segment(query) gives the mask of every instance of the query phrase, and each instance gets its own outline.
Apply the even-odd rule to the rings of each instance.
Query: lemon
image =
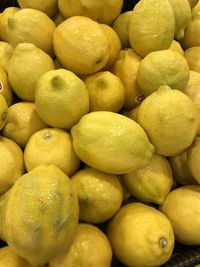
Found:
[[[108,174],[104,173],[92,168],[87,168],[78,172],[71,178],[74,185],[78,193],[80,213],[78,218],[83,221],[96,224],[98,223],[102,223],[112,218],[120,208],[123,198],[123,194],[122,187],[119,180],[117,176],[113,174]]]
[[[189,79],[190,74],[189,71],[189,67],[186,60],[183,56],[178,53],[168,49],[169,50],[164,50],[152,52],[147,55],[140,63],[138,68],[137,79],[138,84],[142,91],[146,96],[157,90],[161,85],[167,85],[173,88],[183,91],[186,89]]]
[[[200,32],[200,9],[195,9],[193,10],[192,11],[192,16],[190,21],[189,21],[185,30],[183,39],[181,39],[181,42],[184,48],[186,49],[190,47],[200,46],[200,40],[199,36]]]
[[[173,40],[169,48],[169,49],[178,53],[183,56],[184,56],[184,51],[181,46],[179,42],[175,40]]]
[[[169,160],[170,164],[172,168],[173,176],[176,181],[182,185],[195,184],[197,183],[195,179],[193,177],[188,167],[187,160],[187,150],[186,150],[174,157],[170,157]]]
[[[60,129],[52,128],[45,128],[34,133],[30,138],[25,148],[24,153],[24,158],[25,164],[27,171],[30,171],[37,166],[43,164],[53,164],[60,168],[63,172],[69,176],[75,173],[79,166],[80,162],[75,153],[72,144],[72,140],[70,134]]]
[[[31,43],[35,45],[42,50],[48,54],[52,56],[54,54],[53,47],[53,34],[56,27],[53,21],[44,13],[38,10],[30,8],[23,8],[8,18],[7,32],[8,39],[12,46],[16,47],[20,43]]]
[[[0,66],[6,73],[8,69],[8,65],[13,53],[13,48],[9,43],[0,41],[0,58],[1,58],[0,62]]]
[[[0,193],[1,195],[9,189],[18,179],[25,171],[24,164],[23,153],[20,147],[13,141],[12,140],[2,136],[0,136],[0,160],[1,164],[0,175]]]
[[[2,134],[6,137],[10,138],[11,139],[15,142],[21,147],[24,148],[32,134],[48,126],[40,119],[40,118],[37,113],[35,108],[35,104],[30,102],[19,102],[12,105],[8,108],[7,121],[6,125],[3,129]]]
[[[200,85],[200,73],[195,71],[190,71],[190,76],[187,88],[191,87],[195,85]]]
[[[197,72],[200,72],[200,46],[196,46],[194,47],[193,47],[186,49],[184,55],[188,63],[190,70]]]
[[[30,264],[24,259],[19,256],[13,252],[9,246],[6,246],[0,249],[0,267],[31,267],[32,265]]]
[[[63,69],[59,69],[45,73],[38,81],[36,86],[35,99],[36,110],[43,121],[52,127],[62,128],[69,129],[79,121],[82,116],[89,112],[89,99],[88,92],[85,85],[83,81],[76,76],[73,72]]]
[[[200,182],[199,167],[198,163],[199,165],[200,160],[199,156],[200,146],[200,137],[198,136],[197,136],[194,141],[190,148],[188,149],[187,154],[187,161],[188,167],[192,175],[199,184]]]
[[[129,38],[129,24],[132,13],[132,11],[126,11],[119,15],[113,23],[112,27],[118,35],[122,45],[122,48],[128,48],[130,47]]]
[[[106,111],[119,112],[123,106],[124,105],[125,97],[125,90],[123,85],[120,79],[115,75],[108,71],[100,71],[87,77],[84,81],[89,93],[90,107],[90,111],[95,111],[102,110]]]
[[[143,57],[151,52],[155,51],[169,48],[174,38],[175,28],[175,19],[172,7],[168,0],[140,0],[135,6],[132,13],[129,24],[129,38],[130,44],[134,51],[139,55]]]
[[[138,202],[134,202],[123,206],[109,223],[107,231],[107,235],[112,247],[114,255],[116,256],[118,260],[127,266],[135,267],[160,266],[166,262],[171,257],[174,245],[174,235],[171,224],[166,216],[154,208]]]
[[[13,186],[0,200],[1,217],[0,234],[1,238],[7,242],[7,243],[14,252],[28,261],[35,266],[39,266],[48,262],[53,258],[67,251],[71,245],[75,236],[78,223],[78,199],[73,187],[71,181],[60,169],[53,165],[40,165],[22,176],[18,180]]]
[[[199,231],[200,227],[199,228],[200,222],[199,216],[200,194],[200,185],[185,185],[171,191],[166,198],[164,202],[160,207],[160,210],[167,216],[170,221],[172,225],[176,240],[180,243],[187,245],[200,245],[200,235]]]
[[[191,99],[187,95],[180,91],[175,89],[174,90],[167,86],[161,86],[158,90],[147,97],[144,100],[140,105],[138,113],[138,122],[143,128],[146,132],[148,136],[150,141],[155,147],[156,153],[157,153],[163,156],[175,156],[182,152],[189,147],[192,143],[194,139],[197,132],[198,127],[198,123],[197,112],[195,105]]]
[[[0,130],[2,130],[5,125],[7,120],[7,116],[8,108],[6,101],[2,94],[0,94]]]
[[[108,39],[101,27],[98,23],[94,21],[89,18],[81,16],[75,16],[67,19],[57,27],[54,33],[53,40],[54,48],[56,56],[63,66],[67,69],[73,72],[80,74],[90,74],[98,71],[103,68],[106,64],[110,56],[110,48]]]
[[[185,91],[186,95],[188,95],[192,100],[196,107],[198,115],[198,131],[200,131],[200,82],[199,84],[193,85],[189,87],[188,86],[186,90]]]
[[[142,168],[130,173],[122,175],[123,180],[128,191],[130,192],[141,201],[150,202],[158,204],[161,204],[171,189],[173,181],[173,179],[170,165],[166,158],[155,154],[152,158],[150,162],[146,167]]]
[[[97,112],[92,112],[82,117],[80,121],[71,129],[73,140],[73,145],[76,153],[81,160],[90,166],[104,172],[114,174],[121,174],[130,172],[138,168],[141,168],[148,164],[155,149],[149,141],[145,132],[137,123],[122,115],[107,111],[95,111]]]
[[[69,0],[58,0],[58,3],[59,9],[62,15],[66,18],[68,18],[74,16],[85,16],[90,18],[101,23],[111,25],[112,23],[120,13],[122,8],[123,2],[123,0],[105,0],[101,1],[85,0],[78,0],[75,2],[73,2]]]
[[[12,102],[13,96],[12,89],[8,80],[8,77],[6,72],[0,67],[0,94],[2,94],[6,101],[8,106],[10,106]]]
[[[7,29],[8,18],[21,9],[17,8],[18,7],[7,7],[9,8],[5,8],[1,14],[0,12],[0,40],[3,41],[8,42]]]
[[[17,0],[18,3],[20,7],[24,9],[25,8],[30,8],[34,9],[39,10],[45,13],[49,16],[51,17],[54,16],[57,10],[57,0],[52,0],[46,1],[41,4],[41,1],[39,0],[33,0],[35,1],[29,0]]]
[[[92,266],[99,267],[110,267],[111,265],[112,254],[112,250],[109,242],[105,234],[95,226],[90,224],[79,223],[76,236],[70,248],[66,253],[61,256],[56,258],[49,262],[49,267],[64,267],[66,266],[75,267],[79,266],[84,267]]]
[[[35,97],[35,88],[37,80],[46,72],[55,68],[54,63],[50,56],[34,45],[29,43],[23,43],[16,46],[13,55],[9,63],[8,70],[8,78],[13,90],[20,99],[28,101],[34,101]]]
[[[113,73],[120,78],[124,86],[125,90],[125,99],[124,108],[128,110],[132,109],[138,105],[138,98],[142,93],[138,85],[136,80],[138,68],[139,64],[141,60],[141,57],[136,54],[133,50],[129,48],[130,49],[122,50],[120,51],[119,56],[115,63],[113,67]]]
[[[121,51],[121,42],[118,36],[114,30],[113,31],[112,27],[105,24],[100,24],[101,28],[105,34],[108,40],[110,48],[109,55],[110,55],[108,60],[105,66],[104,65],[104,69],[106,69],[110,70],[113,66],[113,65],[117,59],[120,51]]]
[[[102,7],[100,11],[100,14],[98,18],[98,22],[106,24],[111,25],[116,18],[120,15],[122,9],[123,3],[125,1],[121,0],[103,0],[102,3]]]
[[[191,18],[191,9],[188,0],[169,0],[169,1],[173,8],[175,19],[175,36],[176,40],[179,40],[184,37],[184,32]]]

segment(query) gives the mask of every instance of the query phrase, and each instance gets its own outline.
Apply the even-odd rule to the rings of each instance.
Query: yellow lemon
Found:
[[[95,226],[90,224],[79,223],[76,236],[69,250],[64,254],[56,258],[49,262],[48,267],[64,267],[66,266],[75,267],[79,266],[84,267],[92,266],[99,267],[110,267],[112,258],[112,251],[111,246],[105,234],[99,229]]]
[[[8,78],[13,90],[20,99],[28,101],[34,101],[35,97],[35,89],[36,83],[41,76],[48,71],[55,69],[54,63],[50,56],[34,45],[29,43],[20,43],[15,49],[12,57],[9,63],[8,70]]]
[[[112,26],[115,31],[118,35],[122,45],[122,48],[128,48],[130,47],[129,38],[129,24],[132,13],[132,11],[127,11],[119,15],[113,23]]]
[[[70,134],[60,129],[52,128],[47,128],[40,130],[33,134],[26,145],[24,152],[24,158],[25,164],[27,171],[30,171],[37,166],[43,164],[53,164],[60,168],[63,172],[69,176],[75,173],[79,166],[80,162],[75,153],[72,144],[72,140]]]
[[[163,85],[167,85],[173,88],[183,91],[186,89],[189,80],[189,76],[190,76],[188,63],[184,57],[178,53],[168,49],[169,50],[164,50],[152,52],[147,55],[140,63],[138,68],[137,79],[138,84],[142,91],[145,95],[149,95]]]
[[[82,116],[89,112],[89,98],[87,89],[83,81],[76,76],[73,72],[63,69],[59,69],[45,73],[38,81],[36,85],[35,100],[36,110],[43,121],[49,125],[53,127],[69,129],[79,121]]]
[[[143,128],[146,132],[151,142],[155,147],[156,152],[161,155],[166,156],[175,156],[183,151],[189,147],[192,143],[194,139],[198,129],[198,124],[197,111],[194,103],[187,95],[182,92],[178,90],[172,89],[167,86],[161,86],[158,90],[147,97],[144,100],[140,105],[138,113],[138,122]]]
[[[113,65],[117,59],[120,51],[121,49],[121,42],[118,36],[114,30],[113,31],[112,27],[105,24],[100,24],[101,27],[103,31],[107,37],[109,44],[110,48],[109,55],[110,55],[108,60],[105,66],[104,65],[104,69],[106,69],[110,70],[113,66]]]
[[[173,40],[169,48],[169,49],[178,53],[183,56],[184,56],[184,51],[181,46],[179,42],[175,40]]]
[[[200,147],[200,137],[198,136],[197,136],[194,141],[190,148],[188,149],[187,154],[187,164],[190,171],[192,175],[199,184],[200,182],[199,165],[200,159],[199,155]]]
[[[7,9],[6,7],[0,15],[0,40],[7,42],[9,41],[8,39],[7,32],[7,28],[8,18],[18,11],[20,10],[20,8],[14,7],[8,7]]]
[[[38,10],[30,8],[23,8],[8,18],[7,33],[9,42],[15,47],[20,43],[31,43],[35,45],[42,50],[48,54],[52,56],[54,54],[53,47],[53,34],[56,28],[54,22],[44,13]]]
[[[123,0],[104,0],[100,1],[86,0],[77,0],[73,2],[69,0],[58,0],[58,3],[59,9],[62,15],[66,18],[68,18],[74,16],[85,16],[90,18],[101,23],[111,25],[112,23],[120,13],[122,8],[123,2]]]
[[[106,24],[111,25],[116,18],[120,15],[122,8],[123,4],[123,0],[103,0],[102,3],[102,7],[100,11],[100,14],[98,18],[98,22]]]
[[[107,174],[99,171],[92,168],[87,168],[78,172],[71,178],[74,185],[78,193],[80,214],[79,215],[79,220],[83,221],[96,224],[97,223],[102,223],[112,218],[120,208],[123,198],[123,194],[122,187],[119,180],[117,176],[113,174]]]
[[[199,8],[197,9],[192,10],[192,16],[190,21],[189,21],[185,30],[183,39],[181,39],[181,42],[184,48],[186,49],[190,47],[200,46],[200,40],[199,36],[200,32],[200,8]]]
[[[115,75],[119,77],[123,84],[125,89],[125,99],[124,108],[128,110],[130,110],[137,106],[137,105],[141,102],[137,100],[141,97],[142,93],[141,90],[138,85],[136,80],[138,68],[139,64],[141,60],[141,57],[136,54],[133,50],[129,48],[130,49],[122,50],[120,51],[119,56],[115,63],[113,67],[113,71],[112,71]]]
[[[193,177],[188,167],[187,158],[188,158],[187,154],[187,150],[186,150],[174,157],[171,157],[169,158],[170,164],[172,168],[173,176],[176,181],[182,185],[195,184],[197,184],[196,180]]]
[[[1,58],[0,62],[0,66],[6,73],[8,70],[8,65],[13,53],[13,48],[9,43],[0,41],[0,58]]]
[[[169,0],[169,1],[172,6],[174,12],[175,20],[175,37],[178,41],[179,40],[184,37],[184,32],[191,18],[191,9],[188,0]]]
[[[173,9],[168,0],[140,0],[135,6],[133,10],[129,25],[129,39],[131,47],[135,50],[137,54],[143,57],[149,53],[155,51],[164,49],[168,49],[172,42],[174,38],[175,28],[175,19]]]
[[[200,82],[199,84],[193,85],[189,87],[188,86],[186,90],[185,91],[186,95],[188,95],[192,100],[196,107],[198,115],[198,131],[200,131]]]
[[[67,19],[56,28],[53,39],[54,48],[56,56],[63,66],[67,69],[79,74],[90,74],[98,71],[103,68],[106,64],[110,56],[110,48],[108,39],[101,27],[98,23],[94,21],[89,18],[81,16],[75,16]]]
[[[39,0],[33,0],[35,1],[29,0],[17,0],[18,3],[21,8],[30,8],[34,9],[39,10],[45,13],[49,16],[51,17],[54,16],[57,11],[57,0],[50,0],[46,1],[41,4],[41,1]]]
[[[70,179],[60,169],[53,165],[40,165],[22,176],[18,180],[6,194],[1,197],[0,202],[0,214],[1,218],[0,233],[1,238],[6,241],[9,246],[15,253],[24,258],[34,266],[39,266],[45,264],[58,255],[66,252],[71,245],[75,236],[78,223],[78,198]]]
[[[131,197],[131,194],[126,187],[124,183],[121,175],[118,175],[118,178],[121,184],[122,189],[123,193],[123,202],[127,200]]]
[[[102,71],[91,75],[87,77],[84,81],[89,93],[90,107],[90,111],[95,111],[102,110],[106,111],[119,112],[123,106],[124,105],[125,97],[125,90],[123,85],[120,79],[115,75],[108,71]]]
[[[8,79],[7,73],[0,67],[0,94],[2,94],[6,101],[8,106],[10,106],[12,102],[13,96],[12,89]]]
[[[154,154],[149,164],[145,167],[124,175],[122,177],[126,187],[128,190],[130,192],[141,201],[150,202],[158,204],[162,203],[167,195],[170,191],[172,186],[173,180],[171,168],[167,159],[161,156]]]
[[[0,130],[2,130],[5,125],[7,120],[7,116],[8,108],[6,101],[2,94],[0,94]]]
[[[200,46],[196,46],[194,47],[193,47],[186,49],[184,55],[188,63],[190,70],[197,72],[200,72]]]
[[[19,256],[13,252],[9,246],[6,246],[0,249],[0,267],[31,267],[33,266],[24,259]]]
[[[116,256],[118,260],[127,266],[135,267],[160,266],[168,261],[172,254],[174,246],[174,233],[170,222],[166,216],[154,208],[138,202],[134,202],[123,206],[108,224],[107,235],[112,247],[114,255]]]
[[[19,102],[12,105],[8,108],[7,121],[6,125],[3,129],[2,134],[6,137],[10,138],[11,139],[15,142],[21,147],[24,148],[32,134],[48,126],[40,119],[40,118],[37,113],[35,108],[35,104],[30,102]]]
[[[136,122],[122,115],[106,111],[98,111],[96,112],[92,112],[82,117],[80,121],[73,127],[71,131],[73,139],[73,145],[76,153],[81,160],[90,166],[104,172],[114,174],[121,174],[130,172],[138,168],[141,168],[148,164],[154,152],[154,148],[149,141],[145,132]]]
[[[180,243],[187,245],[200,245],[200,230],[199,232],[200,226],[199,212],[200,202],[200,185],[185,185],[171,191],[166,198],[164,202],[160,207],[161,212],[162,212],[167,216],[170,221],[172,225],[176,240]]]
[[[0,136],[0,160],[1,164],[0,175],[0,192],[1,196],[4,193],[13,186],[13,185],[18,179],[20,177],[24,174],[25,170],[24,166],[24,162],[23,153],[20,147],[13,141],[12,140],[2,136]]]

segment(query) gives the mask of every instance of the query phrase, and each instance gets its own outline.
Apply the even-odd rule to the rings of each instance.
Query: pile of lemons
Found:
[[[133,10],[122,13],[123,0],[78,0],[74,1],[66,0],[18,0],[19,6],[6,8],[0,15],[0,237],[7,245],[0,249],[0,267],[110,267],[114,259],[128,267],[154,267],[163,265],[171,258],[176,241],[187,246],[200,245],[200,110],[200,3],[196,0],[139,0]]]

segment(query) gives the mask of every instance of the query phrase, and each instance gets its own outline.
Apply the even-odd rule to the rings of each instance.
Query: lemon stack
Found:
[[[100,1],[86,0],[51,0],[44,3],[40,0],[18,0],[19,8],[13,7],[6,8],[0,15],[0,157],[1,161],[0,176],[0,238],[8,244],[0,250],[0,267],[111,267],[113,257],[126,266],[136,267],[161,266],[171,258],[176,241],[187,246],[200,245],[200,174],[200,105],[200,2],[196,0],[140,0],[132,10],[122,13],[123,0],[104,0]]]

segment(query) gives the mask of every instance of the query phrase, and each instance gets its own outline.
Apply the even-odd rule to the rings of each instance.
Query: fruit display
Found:
[[[1,1],[0,8],[0,267],[181,267],[196,267],[200,265],[200,96],[200,0],[73,0],[18,0],[14,1]]]

